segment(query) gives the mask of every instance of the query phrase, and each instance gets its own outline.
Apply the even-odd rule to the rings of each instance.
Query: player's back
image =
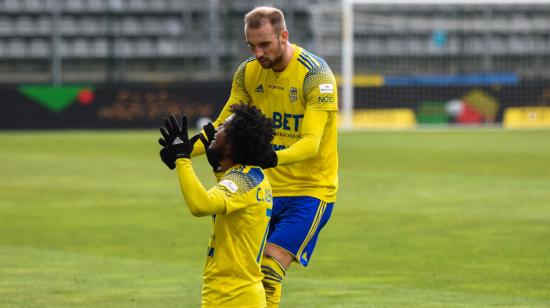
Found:
[[[214,189],[223,191],[226,195],[227,210],[225,214],[219,214],[213,217],[213,227],[204,274],[202,307],[265,307],[265,294],[261,280],[263,276],[260,265],[263,254],[272,205],[271,187],[262,169],[258,167],[244,166],[236,166],[226,172]]]

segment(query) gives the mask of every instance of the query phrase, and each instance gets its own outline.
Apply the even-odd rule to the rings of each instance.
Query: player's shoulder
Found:
[[[247,67],[251,67],[254,66],[259,65],[258,61],[257,60],[254,56],[252,56],[241,62],[241,63],[238,68],[243,70],[247,68]]]
[[[328,69],[328,65],[326,61],[319,56],[301,47],[297,47],[298,53],[297,59],[299,63],[309,71],[317,71],[325,69]]]
[[[265,180],[265,175],[263,171],[260,167],[252,166],[239,166],[232,169],[225,174],[221,179],[219,183],[220,185],[224,186],[232,192],[235,193],[245,193],[253,189],[261,184]]]

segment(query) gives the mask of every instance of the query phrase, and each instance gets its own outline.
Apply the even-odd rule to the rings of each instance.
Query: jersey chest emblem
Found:
[[[298,97],[298,89],[295,87],[290,87],[289,90],[289,96],[291,103],[295,103],[297,101]]]

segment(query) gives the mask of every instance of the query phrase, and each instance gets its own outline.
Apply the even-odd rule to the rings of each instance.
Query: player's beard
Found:
[[[279,43],[278,48],[278,49],[276,53],[275,59],[271,60],[271,59],[267,57],[263,57],[259,59],[258,60],[263,69],[271,69],[281,62],[282,61],[283,51],[282,47]]]

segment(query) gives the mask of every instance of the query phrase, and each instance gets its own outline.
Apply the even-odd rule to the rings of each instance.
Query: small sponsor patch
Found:
[[[332,84],[320,84],[319,86],[321,95],[322,94],[330,94],[334,93],[334,89]]]
[[[239,188],[234,182],[230,180],[225,179],[219,182],[219,184],[223,186],[229,190],[230,192],[235,193]]]
[[[334,97],[332,96],[319,96],[318,98],[318,102],[321,103],[333,103],[334,101]]]

